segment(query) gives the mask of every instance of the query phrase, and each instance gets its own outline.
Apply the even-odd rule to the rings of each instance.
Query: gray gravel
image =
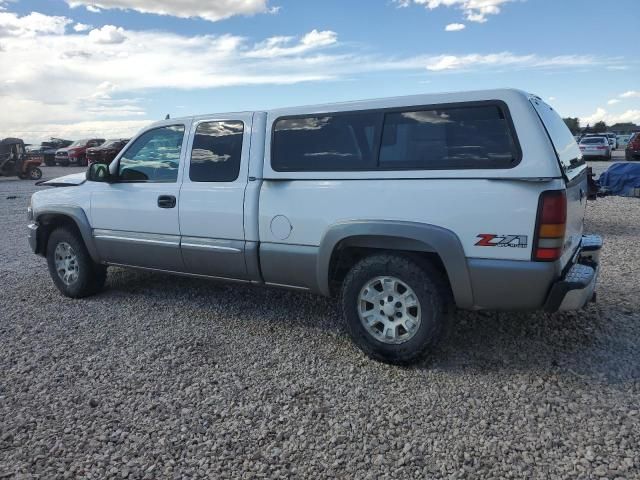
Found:
[[[64,298],[54,289],[43,259],[30,254],[25,237],[25,212],[32,181],[0,181],[0,252],[0,478],[277,478],[281,477],[422,478],[640,478],[640,199],[603,198],[588,206],[588,229],[606,235],[598,303],[577,314],[461,314],[433,358],[406,370],[369,361],[350,344],[334,304],[325,299],[277,290],[243,287],[115,269],[111,270],[105,293],[79,302]]]

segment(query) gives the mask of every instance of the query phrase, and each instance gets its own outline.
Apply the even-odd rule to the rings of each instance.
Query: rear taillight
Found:
[[[551,262],[559,259],[562,255],[564,241],[566,229],[567,209],[567,203],[565,191],[556,190],[543,192],[540,197],[537,215],[535,240],[533,247],[533,260],[538,261]]]

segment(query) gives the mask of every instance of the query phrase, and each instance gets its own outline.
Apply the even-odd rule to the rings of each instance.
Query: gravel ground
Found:
[[[432,359],[411,368],[397,368],[369,361],[351,345],[333,302],[308,295],[111,269],[105,293],[79,302],[63,298],[52,285],[43,259],[30,253],[26,240],[25,211],[33,182],[12,180],[0,182],[0,212],[3,229],[0,241],[0,478],[277,478],[281,477],[418,478],[640,478],[640,199],[602,198],[588,206],[588,230],[604,234],[606,243],[599,287],[599,303],[578,314],[461,314]]]

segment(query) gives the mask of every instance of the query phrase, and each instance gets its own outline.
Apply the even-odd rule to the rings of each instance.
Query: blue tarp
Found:
[[[640,188],[640,163],[616,163],[608,168],[599,178],[600,188],[604,187],[608,194],[623,196],[633,196],[633,188]]]

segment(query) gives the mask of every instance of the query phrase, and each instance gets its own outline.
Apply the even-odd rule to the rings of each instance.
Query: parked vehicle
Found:
[[[50,166],[55,166],[55,154],[58,149],[66,147],[71,145],[72,141],[55,138],[51,138],[50,141],[44,142],[39,146],[32,148],[30,152],[34,157],[40,156],[45,165]]]
[[[596,158],[608,160],[612,160],[612,150],[608,138],[604,136],[586,136],[580,142],[579,146],[584,158]]]
[[[625,159],[628,161],[636,160],[640,159],[640,132],[636,132],[638,133],[633,134],[628,143],[625,150]]]
[[[67,166],[71,164],[76,164],[79,166],[87,166],[86,152],[87,148],[96,147],[104,143],[105,139],[82,139],[74,142],[69,146],[65,148],[62,148],[56,151],[56,163],[62,166]]]
[[[39,167],[40,163],[40,159],[33,159],[28,157],[23,140],[16,138],[6,138],[0,141],[0,176],[16,176],[22,179],[26,179],[39,180],[42,176],[42,172]]]
[[[609,132],[604,135],[608,138],[610,146],[611,146],[612,150],[616,150],[618,147],[618,142],[617,135],[614,133]]]
[[[588,133],[590,134],[586,134],[583,138],[595,137],[603,137],[607,138],[607,140],[611,148],[611,150],[614,150],[618,148],[618,143],[617,136],[613,133]]]
[[[618,146],[621,148],[626,148],[627,145],[632,135],[630,134],[624,134],[622,135],[618,135],[617,138]]]
[[[109,164],[124,147],[128,143],[129,139],[109,139],[99,146],[88,148],[86,152],[86,156],[88,164],[98,163]]]
[[[375,359],[400,364],[413,362],[432,349],[453,306],[474,310],[578,310],[593,298],[602,239],[582,234],[587,190],[587,168],[577,145],[559,115],[538,97],[514,90],[484,91],[416,96],[241,113],[217,114],[158,122],[140,132],[109,166],[94,163],[86,173],[55,179],[54,184],[76,186],[38,191],[32,197],[29,209],[29,241],[33,251],[46,257],[53,282],[65,296],[76,298],[94,294],[103,287],[109,264],[194,276],[284,287],[321,294],[338,300],[351,337],[362,350]]]

